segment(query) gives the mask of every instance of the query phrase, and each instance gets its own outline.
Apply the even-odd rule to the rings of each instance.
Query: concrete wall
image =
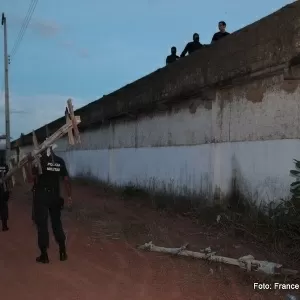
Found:
[[[66,139],[59,140],[56,152],[66,160],[71,176],[81,175],[90,176],[119,185],[134,184],[155,190],[162,190],[177,194],[198,194],[210,201],[230,194],[232,187],[232,179],[236,178],[240,192],[259,203],[279,200],[289,195],[289,185],[292,181],[288,171],[293,168],[293,158],[300,158],[299,125],[299,113],[300,86],[297,81],[289,82],[284,81],[282,74],[249,83],[215,90],[215,98],[209,101],[198,97],[177,105],[165,112],[146,114],[134,120],[116,121],[107,126],[103,126],[97,129],[84,131],[81,136],[82,144],[72,149],[68,147]],[[28,146],[21,149],[26,152],[30,150]]]
[[[76,114],[81,115],[81,129],[89,129],[93,126],[107,124],[114,119],[130,115],[136,116],[147,111],[156,111],[168,102],[176,101],[183,102],[197,96],[207,100],[216,99],[211,93],[221,86],[235,85],[241,81],[247,82],[253,78],[264,77],[271,73],[282,73],[283,69],[288,69],[291,65],[300,63],[300,1],[296,1],[274,13],[234,33],[219,41],[171,64],[133,82],[108,95],[105,95],[101,98],[77,110]],[[38,140],[44,140],[47,133],[53,133],[65,123],[62,107],[62,117],[42,127],[35,130]],[[32,139],[30,134],[26,134],[21,140],[22,145],[30,144]],[[13,141],[13,146],[17,143]]]
[[[5,150],[6,148],[6,139],[1,139],[0,137],[0,150]]]
[[[236,180],[240,191],[246,196],[260,203],[288,197],[290,182],[289,171],[293,166],[293,159],[299,157],[299,100],[300,92],[299,81],[294,78],[300,78],[300,1],[296,1],[274,13],[232,34],[216,43],[138,80],[77,110],[76,114],[81,116],[82,146],[69,148],[65,139],[59,140],[57,152],[65,158],[72,176],[81,175],[90,176],[119,185],[131,183],[155,190],[161,190],[179,194],[198,194],[210,201],[223,198],[231,193],[233,180]],[[51,134],[65,123],[64,116],[34,131],[40,142],[44,140],[47,132]],[[12,143],[13,148],[17,145],[21,145],[23,151],[29,151],[33,139],[30,133]],[[291,81],[285,80],[287,77],[295,79]]]

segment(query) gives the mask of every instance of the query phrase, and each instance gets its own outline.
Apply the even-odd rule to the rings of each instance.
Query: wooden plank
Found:
[[[34,130],[32,133],[32,137],[34,148],[34,150],[38,151],[39,147],[39,146],[35,132]],[[37,154],[35,157],[35,162],[36,162],[39,174],[42,174],[42,168],[39,156]]]
[[[71,145],[75,145],[75,142],[72,128],[71,127],[68,131],[68,136],[69,144]],[[71,122],[71,120],[68,109],[66,108],[65,112],[66,124],[72,123]]]
[[[22,169],[22,173],[24,182],[28,181],[27,180],[27,176],[25,167],[23,165]]]
[[[27,175],[25,167],[23,167],[25,166],[21,167],[22,172],[22,176],[25,183],[27,180]],[[19,156],[19,160],[17,162],[17,167],[19,163],[25,156],[25,153],[24,155],[23,151],[20,151]]]
[[[13,168],[5,175],[3,179],[5,181],[12,177],[11,176],[17,172],[17,170],[25,166],[28,162],[33,161],[35,157],[42,153],[52,145],[57,140],[66,134],[67,134],[68,130],[73,127],[73,121],[72,123],[66,124],[64,125],[54,133],[41,144],[40,145],[38,150],[33,150],[22,159],[19,162],[17,166]],[[81,120],[80,116],[76,116],[74,119],[76,126],[81,122]]]
[[[12,184],[12,186],[15,186],[15,177],[13,176],[11,176]],[[13,167],[12,162],[10,162],[9,165],[9,169],[12,169]]]
[[[76,139],[77,144],[78,143],[81,143],[79,130],[78,129],[77,123],[75,117],[73,108],[72,101],[71,99],[68,99],[67,104],[70,117],[71,121],[73,125],[74,135]]]

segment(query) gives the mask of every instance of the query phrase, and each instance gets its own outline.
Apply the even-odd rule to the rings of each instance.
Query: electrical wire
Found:
[[[36,7],[38,2],[38,0],[32,0],[27,12],[27,13],[24,19],[20,30],[16,40],[10,54],[10,61],[14,55],[15,56],[16,53],[24,36],[24,35],[29,24]]]
[[[4,81],[3,79],[2,89],[1,87],[0,94],[0,112],[4,112],[5,111],[5,107],[4,102],[5,98]],[[14,109],[10,109],[10,113],[13,114],[28,114],[29,112],[27,111]],[[2,108],[2,104],[3,102],[3,106]]]
[[[20,43],[21,40],[24,35],[26,25],[28,21],[33,8],[34,2],[34,0],[32,0],[27,12],[27,13],[23,21],[21,28],[19,32],[16,40],[11,52],[12,56],[15,54],[17,48]]]
[[[32,0],[29,7],[26,15],[24,19],[20,30],[14,45],[12,49],[10,57],[12,58],[16,53],[19,46],[24,36],[26,30],[30,21],[36,5],[37,4],[37,0]]]

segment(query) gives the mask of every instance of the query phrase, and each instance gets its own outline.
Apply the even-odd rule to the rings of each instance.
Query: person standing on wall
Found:
[[[180,56],[181,57],[186,57],[184,56],[188,53],[189,55],[194,52],[204,47],[205,46],[200,43],[200,38],[198,33],[194,33],[193,36],[193,41],[188,43],[187,44],[184,49]]]
[[[228,35],[229,35],[231,34],[226,31],[226,25],[225,21],[220,21],[218,24],[219,32],[218,32],[213,35],[211,43],[213,43],[219,40]]]
[[[171,55],[167,56],[166,61],[166,65],[167,65],[176,61],[179,59],[179,55],[178,57],[176,53],[177,51],[177,50],[175,46],[174,46],[172,47],[171,48]]]
[[[38,235],[38,244],[41,254],[36,258],[36,262],[45,264],[49,263],[48,251],[49,245],[48,216],[49,214],[55,239],[59,246],[59,256],[61,261],[67,260],[67,256],[65,240],[66,239],[61,220],[61,211],[64,205],[63,200],[60,195],[60,180],[63,179],[68,196],[68,206],[70,207],[72,203],[70,181],[64,160],[58,156],[54,154],[52,148],[48,148],[47,153],[43,153],[41,159],[42,174],[39,174],[36,169],[34,170],[27,169],[28,175],[35,184],[34,211],[34,219],[36,224]]]
[[[8,231],[9,229],[7,224],[8,220],[8,212],[9,188],[7,182],[1,182],[0,185],[0,215],[2,223],[2,231]],[[1,178],[5,176],[9,170],[8,166],[5,162],[4,156],[0,156],[0,174]]]

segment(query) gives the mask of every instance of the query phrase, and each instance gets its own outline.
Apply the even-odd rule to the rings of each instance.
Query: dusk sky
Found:
[[[11,60],[9,79],[11,104],[11,134],[13,138],[18,138],[21,132],[27,133],[63,115],[67,99],[71,97],[74,101],[75,109],[87,104],[163,66],[172,45],[177,46],[178,52],[182,51],[186,43],[191,40],[194,32],[199,32],[201,43],[210,43],[211,37],[217,30],[217,22],[225,19],[229,33],[235,31],[275,11],[293,1],[281,0],[264,1],[258,0],[242,0],[236,1],[212,0],[208,1],[190,0],[183,1],[173,0],[131,0],[127,1],[115,0],[106,1],[98,0],[39,0],[29,25],[17,51]],[[31,0],[2,0],[0,10],[6,13],[8,30],[8,51],[10,55]],[[1,42],[0,79],[2,89],[4,80],[3,63],[3,30],[1,26],[0,34]],[[0,93],[0,111],[1,115],[0,134],[4,133],[4,94]]]

